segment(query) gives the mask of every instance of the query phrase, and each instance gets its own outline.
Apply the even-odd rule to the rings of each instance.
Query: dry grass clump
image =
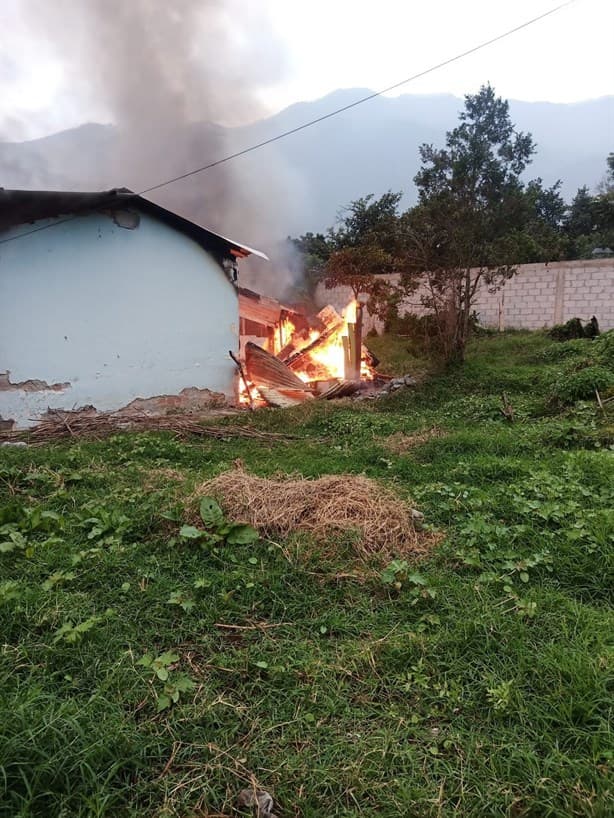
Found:
[[[256,527],[262,535],[271,538],[284,537],[297,532],[307,533],[321,545],[330,544],[335,537],[350,534],[358,556],[366,559],[377,555],[388,560],[394,556],[424,553],[431,537],[417,531],[413,520],[411,507],[391,490],[364,476],[347,475],[332,475],[310,480],[299,475],[279,475],[272,478],[264,478],[248,474],[240,468],[225,472],[197,487],[197,496],[213,495],[230,519],[248,522]]]
[[[171,485],[175,486],[186,481],[187,477],[184,473],[176,469],[165,467],[151,469],[142,469],[143,487],[149,491],[156,490]]]
[[[432,439],[444,436],[444,431],[437,426],[409,435],[401,432],[397,432],[391,435],[381,442],[391,452],[395,454],[402,454],[418,446],[422,445]]]

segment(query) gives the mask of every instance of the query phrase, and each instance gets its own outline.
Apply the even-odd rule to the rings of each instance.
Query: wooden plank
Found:
[[[245,366],[248,378],[267,402],[271,405],[284,407],[298,404],[314,397],[309,387],[302,381],[282,362],[274,356],[249,341],[245,349]]]

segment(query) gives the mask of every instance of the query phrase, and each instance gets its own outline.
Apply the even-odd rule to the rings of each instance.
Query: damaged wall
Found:
[[[189,387],[234,397],[235,369],[227,350],[238,348],[238,302],[236,290],[217,262],[194,241],[152,217],[142,213],[138,227],[128,230],[106,215],[92,214],[70,220],[0,247],[0,418],[23,428],[51,408],[70,410],[91,404],[101,411],[114,411],[141,397],[177,395]]]

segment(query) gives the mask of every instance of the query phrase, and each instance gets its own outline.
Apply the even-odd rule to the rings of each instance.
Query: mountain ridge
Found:
[[[379,96],[234,161],[234,177],[244,181],[255,208],[263,208],[271,195],[287,196],[289,207],[278,207],[279,236],[324,229],[334,222],[339,209],[357,197],[371,193],[380,194],[389,189],[405,191],[404,206],[415,201],[414,176],[419,166],[418,146],[425,142],[443,146],[446,131],[455,127],[464,100],[449,94],[405,94],[395,97]],[[531,131],[538,148],[526,178],[541,177],[548,186],[562,180],[562,191],[568,202],[582,184],[594,188],[605,173],[605,157],[614,147],[614,95],[573,103],[509,101],[511,118],[518,130]],[[115,163],[120,132],[117,126],[85,122],[79,126],[25,142],[0,142],[0,185],[7,187],[94,189],[122,186],[135,187],[129,164],[122,169]],[[338,89],[317,100],[298,102],[275,114],[248,125],[230,128],[199,122],[178,126],[174,140],[175,157],[169,156],[168,165],[151,168],[151,184],[289,130],[372,93],[367,89]],[[269,190],[266,176],[276,176],[276,184]],[[181,201],[179,186],[175,186],[174,199]],[[214,141],[213,155],[207,155]]]

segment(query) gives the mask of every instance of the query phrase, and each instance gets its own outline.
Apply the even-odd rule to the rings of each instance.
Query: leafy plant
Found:
[[[26,556],[32,556],[34,552],[33,546],[29,544],[27,539],[15,524],[7,524],[0,527],[0,553],[8,553],[17,550],[25,551]]]
[[[179,532],[180,538],[199,542],[202,546],[214,545],[225,543],[229,545],[246,545],[256,542],[259,537],[258,530],[249,524],[228,521],[217,501],[213,497],[206,496],[201,499],[199,510],[201,519],[204,525],[204,530],[190,525],[183,525]]]
[[[491,704],[495,711],[502,712],[506,711],[510,705],[514,682],[510,680],[508,681],[504,681],[487,689],[487,698],[489,703]]]
[[[98,623],[102,621],[103,617],[99,616],[92,616],[80,623],[74,624],[70,621],[65,622],[55,633],[54,642],[64,641],[70,643],[75,643],[81,641],[86,633],[92,630]]]
[[[560,375],[553,385],[552,392],[552,400],[560,404],[570,404],[578,400],[594,399],[596,389],[603,393],[614,387],[614,369],[601,365],[596,364],[585,368]]]
[[[0,605],[4,604],[8,602],[20,599],[22,595],[22,590],[18,582],[11,580],[0,583]]]
[[[61,515],[55,512],[36,507],[18,507],[4,517],[6,521],[0,524],[0,553],[8,553],[14,551],[22,551],[26,557],[32,557],[36,546],[46,544],[61,542],[60,538],[52,532],[62,531],[64,527],[64,521]],[[40,535],[50,535],[43,540],[39,539]],[[11,519],[6,520],[7,516]]]
[[[53,573],[42,583],[42,588],[47,591],[51,590],[60,584],[73,580],[76,576],[74,572],[66,572],[61,570]]]
[[[180,591],[173,591],[170,595],[167,601],[168,604],[180,606],[185,612],[191,611],[195,606],[194,600]]]
[[[410,565],[404,560],[394,560],[380,573],[380,578],[383,584],[398,592],[404,589],[408,590],[413,599],[411,604],[415,605],[422,599],[431,599],[435,598],[436,594],[435,590],[431,588],[427,579],[424,575],[410,570]]]
[[[179,661],[179,655],[168,650],[156,657],[151,653],[147,653],[136,663],[152,672],[153,681],[163,682],[162,692],[156,692],[156,703],[157,711],[161,712],[180,700],[181,694],[194,689],[195,683],[187,674],[176,671]]]
[[[84,508],[79,525],[86,533],[87,539],[102,545],[116,545],[121,543],[130,526],[130,519],[116,508],[107,508],[98,504],[88,503]]]

